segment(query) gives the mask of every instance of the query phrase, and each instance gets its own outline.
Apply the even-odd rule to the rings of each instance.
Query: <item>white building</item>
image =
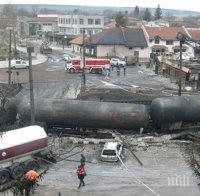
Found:
[[[58,32],[58,13],[54,11],[46,11],[46,12],[38,14],[37,17],[38,27],[38,31],[45,32]]]
[[[104,25],[104,17],[100,15],[87,15],[71,14],[67,14],[65,15],[59,15],[58,18],[58,23],[59,31],[60,33],[64,33],[68,35],[75,35],[82,34],[83,30],[84,28],[85,30],[86,35],[95,34],[99,32],[103,29]]]
[[[149,39],[149,44],[150,52],[156,53],[161,55],[166,54],[172,54],[180,51],[180,43],[177,37],[179,33],[182,33],[190,37],[187,30],[183,27],[151,27],[147,26],[143,29],[145,29]],[[194,53],[193,48],[189,46],[184,44],[183,47],[183,52],[187,52]]]

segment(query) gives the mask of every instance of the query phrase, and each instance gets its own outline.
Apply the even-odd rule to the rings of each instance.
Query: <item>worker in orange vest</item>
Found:
[[[36,171],[32,170],[30,170],[25,174],[25,178],[28,180],[34,181],[38,179],[37,178],[39,177],[39,175]]]
[[[29,170],[25,175],[26,184],[25,189],[25,196],[28,196],[30,192],[30,190],[34,188],[34,186],[36,183],[39,176],[39,174],[34,170]]]
[[[79,165],[76,171],[78,178],[80,181],[78,188],[82,187],[80,186],[85,186],[84,179],[84,178],[86,175],[86,171],[84,167],[84,165]]]

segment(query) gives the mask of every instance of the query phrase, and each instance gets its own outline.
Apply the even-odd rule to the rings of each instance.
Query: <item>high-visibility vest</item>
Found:
[[[36,171],[32,170],[29,170],[25,175],[26,179],[31,180],[36,180],[39,176],[39,175]]]
[[[76,172],[78,173],[76,174],[86,174],[85,168],[83,167],[78,167]]]

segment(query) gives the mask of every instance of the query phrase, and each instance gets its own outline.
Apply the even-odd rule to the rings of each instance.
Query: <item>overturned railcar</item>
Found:
[[[200,121],[200,96],[188,95],[187,96],[167,97],[158,98],[153,100],[151,104],[150,115],[153,122],[155,126],[164,129],[169,129],[171,130],[176,129],[180,129],[181,126],[185,126],[187,124],[195,123],[199,123]]]
[[[37,98],[35,101],[35,115],[36,121],[44,122],[48,125],[52,125],[70,127],[95,128],[119,129],[124,130],[138,130],[147,126],[149,121],[149,114],[147,106],[143,105],[130,104],[126,103],[112,103],[108,102],[86,101],[75,100],[53,99],[46,99]],[[18,111],[21,119],[25,121],[30,120],[30,104],[29,100],[22,100],[18,106]]]

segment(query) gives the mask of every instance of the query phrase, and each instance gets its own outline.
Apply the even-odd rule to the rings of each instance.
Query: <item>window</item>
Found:
[[[116,154],[115,150],[104,150],[103,153],[103,155],[115,156]]]
[[[159,37],[155,37],[155,44],[159,44],[160,42],[160,38]]]
[[[101,20],[99,19],[95,19],[95,25],[100,25],[101,24]]]
[[[84,24],[84,20],[83,19],[79,19],[79,24],[82,25]]]
[[[94,21],[94,19],[88,19],[88,25],[92,25]]]
[[[167,40],[166,43],[166,45],[173,45],[173,40]]]

